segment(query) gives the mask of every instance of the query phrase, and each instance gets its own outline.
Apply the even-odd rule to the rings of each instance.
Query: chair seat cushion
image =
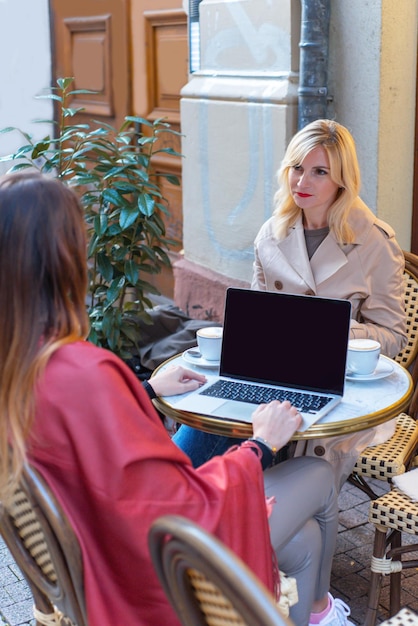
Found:
[[[378,498],[370,503],[369,516],[369,521],[374,524],[394,529],[414,535],[418,535],[418,503],[414,502],[405,494],[394,487],[391,491]]]
[[[409,459],[411,454],[418,444],[418,427],[417,423],[413,418],[403,412],[398,417],[394,435],[387,441],[379,445],[369,447],[364,450],[358,459],[354,468],[353,472],[357,474],[386,481],[395,476],[406,472],[406,463]]]

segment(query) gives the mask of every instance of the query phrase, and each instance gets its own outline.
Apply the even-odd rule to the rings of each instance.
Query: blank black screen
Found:
[[[220,374],[224,376],[287,386],[301,389],[343,394],[351,308],[350,301],[335,299],[233,288],[228,288],[226,296],[224,327]]]

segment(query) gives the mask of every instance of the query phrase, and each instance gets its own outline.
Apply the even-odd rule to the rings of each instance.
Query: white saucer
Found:
[[[220,362],[218,361],[209,361],[205,359],[201,356],[192,356],[191,352],[198,352],[198,348],[197,347],[191,348],[185,351],[182,356],[184,360],[188,363],[199,367],[216,369],[219,368]]]
[[[346,379],[352,381],[372,381],[380,379],[389,376],[393,372],[394,366],[389,359],[380,358],[377,366],[374,372],[370,374],[364,375],[355,374],[351,372],[347,372]]]

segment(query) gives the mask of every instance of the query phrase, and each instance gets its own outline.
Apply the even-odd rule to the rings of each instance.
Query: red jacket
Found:
[[[151,522],[165,513],[179,514],[195,521],[216,535],[240,555],[267,586],[273,588],[272,557],[260,461],[250,448],[237,449],[221,457],[216,457],[197,470],[193,468],[187,456],[173,444],[144,390],[132,372],[112,353],[81,341],[61,347],[52,357],[38,386],[36,414],[29,445],[29,457],[47,481],[70,518],[80,542],[83,556],[89,626],[153,626],[157,624],[180,624],[163,593],[153,569],[147,546],[147,535]]]

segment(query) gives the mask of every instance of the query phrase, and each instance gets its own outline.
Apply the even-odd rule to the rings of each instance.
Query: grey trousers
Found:
[[[297,604],[290,608],[290,617],[297,626],[306,626],[309,622],[309,618],[313,601],[323,598],[329,590],[332,563],[336,542],[338,522],[338,507],[333,470],[327,461],[311,457],[301,457],[290,459],[264,472],[264,477],[266,496],[274,496],[276,502],[269,520],[272,545],[276,553],[280,569],[288,575],[296,578],[299,600]]]

